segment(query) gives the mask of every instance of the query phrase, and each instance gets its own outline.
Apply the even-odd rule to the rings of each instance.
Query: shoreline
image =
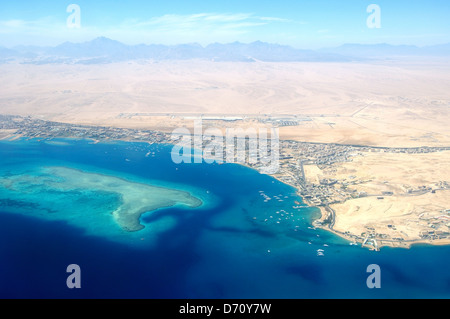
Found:
[[[355,244],[361,244],[361,247],[366,247],[372,250],[379,251],[381,247],[401,248],[410,249],[412,246],[417,245],[443,246],[450,245],[450,239],[447,238],[434,240],[429,239],[427,240],[422,239],[402,240],[403,241],[388,239],[382,239],[374,237],[369,237],[365,238],[351,233],[346,233],[333,229],[335,218],[335,213],[331,214],[327,209],[335,210],[329,207],[310,206],[311,207],[318,207],[321,213],[321,217],[313,221],[313,225],[318,228],[328,231]],[[330,221],[325,222],[328,218]]]
[[[434,240],[425,240],[421,239],[413,240],[405,240],[401,241],[397,240],[379,239],[374,239],[370,238],[365,242],[366,238],[354,234],[342,232],[334,229],[334,225],[336,216],[336,212],[329,206],[318,206],[313,204],[306,199],[304,195],[301,195],[301,189],[276,177],[276,176],[269,174],[273,178],[282,183],[291,187],[296,190],[296,194],[301,198],[303,203],[310,208],[316,208],[320,211],[321,217],[313,220],[311,224],[313,226],[332,233],[346,240],[351,244],[361,245],[362,248],[367,248],[371,250],[378,251],[383,247],[398,248],[410,249],[412,246],[421,244],[433,246],[443,246],[450,245],[450,239]],[[257,171],[259,170],[246,164],[236,163]]]
[[[421,244],[437,246],[450,245],[450,238],[432,239],[424,239],[400,240],[381,238],[377,238],[376,232],[365,237],[347,232],[340,231],[333,228],[336,218],[336,213],[329,205],[325,206],[321,206],[310,202],[305,196],[301,194],[302,189],[295,185],[285,181],[276,174],[267,174],[278,181],[295,189],[297,196],[301,197],[303,203],[309,207],[314,207],[319,209],[321,216],[311,222],[312,226],[328,231],[344,239],[349,241],[349,244],[357,244],[370,249],[378,251],[381,247],[404,248],[410,249],[411,246]],[[67,138],[77,140],[87,140],[92,141],[92,144],[102,143],[117,142],[146,143],[153,144],[154,142],[139,140],[131,138],[108,138],[104,139],[80,137],[44,137],[34,136],[30,137],[19,134],[15,134],[2,139],[13,142],[18,139],[23,138],[42,140],[65,139]],[[234,163],[257,171],[262,174],[257,168],[244,163]],[[174,145],[175,142],[169,141],[156,142],[156,143],[166,145]]]
[[[373,233],[373,237],[369,236],[366,238],[359,235],[348,232],[344,232],[334,229],[334,226],[337,214],[335,210],[328,205],[323,206],[314,204],[307,199],[305,195],[302,195],[302,189],[299,187],[283,180],[276,174],[267,174],[282,183],[291,187],[296,190],[296,194],[300,197],[305,205],[311,208],[317,208],[320,212],[321,216],[311,221],[311,226],[322,229],[332,233],[346,240],[351,244],[357,244],[374,251],[378,251],[383,247],[400,248],[409,249],[415,245],[445,246],[450,244],[450,238],[432,239],[420,239],[400,240],[380,238],[377,238],[377,233]],[[235,163],[260,172],[257,168],[251,166],[245,163]]]

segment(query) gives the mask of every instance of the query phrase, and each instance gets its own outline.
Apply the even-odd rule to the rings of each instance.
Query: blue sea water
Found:
[[[0,298],[450,298],[450,246],[414,246],[410,249],[383,248],[378,253],[356,246],[326,231],[312,228],[311,222],[319,213],[315,208],[293,208],[295,201],[301,202],[294,189],[270,177],[240,165],[174,164],[170,158],[171,146],[121,142],[93,144],[89,141],[64,139],[54,142],[23,139],[0,144]],[[119,195],[96,189],[58,191],[42,181],[55,179],[42,169],[55,166],[64,167],[121,178],[131,182],[144,183],[186,191],[203,201],[203,205],[194,209],[178,206],[147,213],[140,218],[145,229],[138,232],[125,232],[114,221],[110,213],[122,202]],[[81,289],[70,289],[66,287],[67,267],[72,263],[81,267]],[[381,269],[381,289],[368,289],[366,267],[377,263]],[[317,249],[323,249],[323,256],[318,256]],[[15,177],[23,178],[11,184]],[[37,190],[36,183],[42,184]]]

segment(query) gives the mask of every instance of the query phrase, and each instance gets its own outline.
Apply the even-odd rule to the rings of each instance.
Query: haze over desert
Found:
[[[204,120],[205,125],[225,129],[229,127],[278,127],[281,140],[301,142],[395,148],[446,147],[450,146],[450,129],[447,122],[450,117],[448,82],[450,84],[450,62],[440,58],[408,58],[359,62],[217,62],[199,59],[170,61],[142,60],[89,65],[8,63],[0,65],[2,73],[0,99],[3,114],[27,116],[42,120],[81,125],[153,130],[169,133],[180,127],[192,128],[195,120]],[[409,155],[394,154],[378,158],[370,165],[366,163],[367,156],[355,155],[344,167],[354,175],[373,182],[358,187],[358,191],[368,191],[368,187],[376,194],[386,190],[386,180],[396,191],[395,204],[389,205],[389,216],[395,216],[396,224],[402,224],[406,204],[419,214],[415,207],[431,207],[439,196],[440,209],[436,214],[450,207],[445,191],[435,194],[424,194],[414,199],[414,207],[409,197],[401,197],[408,187],[417,186],[417,168],[435,171],[424,183],[428,185],[448,180],[435,168],[447,166],[448,153],[433,153],[431,158],[424,154],[419,164]],[[386,210],[380,200],[364,198],[329,204],[336,212],[335,230],[359,236],[369,224],[384,230],[392,219],[373,212],[379,210]],[[404,229],[404,237],[418,239],[425,226]],[[326,172],[326,178],[342,179],[341,167]],[[307,175],[310,183],[318,183],[317,174]],[[279,125],[291,121],[296,125]],[[405,169],[408,173],[399,175]]]
[[[450,74],[450,63],[441,61],[354,63],[276,63],[259,62],[251,63],[197,61],[170,61],[156,62],[148,61],[81,66],[77,65],[40,65],[6,64],[0,65],[2,74],[0,99],[3,114],[29,115],[48,120],[82,124],[136,127],[147,129],[151,126],[169,131],[179,126],[177,114],[194,114],[251,115],[255,118],[264,115],[291,115],[312,120],[303,122],[298,126],[281,128],[280,133],[283,138],[312,142],[404,147],[449,145],[450,135],[447,120],[450,116],[448,107]]]

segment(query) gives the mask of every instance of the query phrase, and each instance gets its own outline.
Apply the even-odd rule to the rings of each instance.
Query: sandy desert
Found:
[[[445,60],[403,59],[360,63],[292,63],[185,61],[139,61],[93,65],[73,65],[61,64],[39,65],[12,63],[0,65],[0,113],[34,117],[51,121],[77,124],[147,129],[169,132],[178,127],[192,127],[193,119],[210,116],[219,118],[212,123],[220,128],[240,126],[265,127],[272,125],[259,119],[290,117],[298,121],[299,125],[280,128],[280,139],[310,142],[391,147],[450,147],[450,62]],[[350,162],[341,164],[328,173],[313,167],[305,169],[312,182],[322,176],[343,180],[350,175],[367,182],[355,186],[359,192],[378,193],[391,190],[394,195],[381,201],[374,197],[360,198],[332,205],[336,212],[335,230],[359,235],[367,227],[374,227],[395,237],[417,239],[420,232],[429,226],[420,219],[426,214],[438,215],[450,208],[448,190],[413,197],[405,195],[409,188],[449,181],[450,152],[414,155],[406,154],[386,154],[382,153],[358,155]],[[220,117],[239,117],[234,121],[221,121]],[[397,225],[396,232],[386,226],[392,224]]]

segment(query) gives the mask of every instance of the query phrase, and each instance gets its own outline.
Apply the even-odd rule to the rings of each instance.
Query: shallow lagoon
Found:
[[[326,231],[313,229],[310,222],[319,212],[312,208],[293,208],[300,199],[293,188],[240,165],[175,164],[170,161],[170,146],[120,142],[97,144],[69,139],[53,141],[24,140],[0,143],[0,297],[17,298],[29,297],[34,298],[217,298],[406,298],[450,297],[450,275],[447,271],[450,259],[450,247],[416,246],[409,250],[388,248],[375,252],[356,246]],[[129,195],[127,202],[148,211],[138,219],[142,227],[128,232],[113,215],[124,204],[124,193]],[[67,264],[79,264],[82,271],[82,289],[70,290],[65,285]],[[366,267],[374,263],[379,264],[382,272],[382,289],[368,289],[366,285]],[[161,199],[159,210],[146,203],[135,203],[141,197]],[[166,206],[167,195],[145,196],[155,190],[168,190],[174,196]],[[317,249],[323,249],[323,256],[318,256]]]

